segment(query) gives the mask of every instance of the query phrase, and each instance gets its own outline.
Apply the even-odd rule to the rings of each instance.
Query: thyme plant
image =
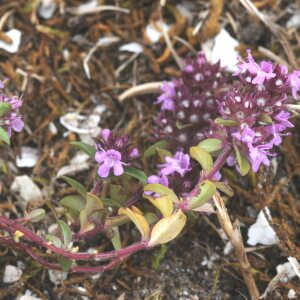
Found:
[[[0,242],[2,246],[23,251],[40,264],[48,268],[73,272],[101,272],[111,269],[134,253],[166,243],[174,239],[179,235],[186,224],[188,213],[200,214],[206,212],[213,212],[215,208],[212,199],[214,195],[232,196],[233,192],[220,171],[223,165],[233,167],[243,177],[251,170],[256,173],[262,165],[270,166],[270,158],[276,155],[276,147],[282,143],[282,136],[287,135],[293,126],[290,120],[291,116],[286,105],[295,99],[300,86],[300,71],[289,73],[287,67],[267,61],[257,63],[248,50],[245,62],[239,57],[238,70],[231,78],[218,64],[210,64],[202,53],[194,57],[188,57],[180,77],[163,84],[161,94],[154,103],[158,106],[158,114],[153,117],[153,144],[143,153],[139,153],[138,146],[133,144],[129,136],[118,131],[103,129],[94,146],[78,142],[73,144],[91,156],[98,168],[93,187],[90,192],[80,183],[68,177],[61,177],[76,190],[76,194],[64,197],[59,203],[62,209],[55,211],[57,230],[51,234],[41,234],[38,230],[39,226],[31,224],[41,222],[48,212],[40,208],[21,218],[12,219],[0,214]],[[20,132],[24,125],[18,111],[23,102],[17,97],[9,97],[3,93],[0,95],[1,139],[8,143],[12,130]],[[123,225],[130,222],[134,223],[140,235],[132,245],[122,247],[122,235]],[[110,239],[113,249],[107,252],[88,251],[86,242],[96,237],[101,242],[105,239]],[[141,158],[150,160],[157,154],[160,161],[152,174],[145,174],[139,162]],[[3,89],[5,83],[1,81],[0,88]]]

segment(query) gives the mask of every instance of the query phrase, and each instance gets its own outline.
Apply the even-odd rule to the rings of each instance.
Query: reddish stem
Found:
[[[184,212],[189,210],[189,199],[198,195],[199,191],[199,186],[203,181],[207,179],[209,180],[213,178],[216,172],[218,172],[224,164],[232,152],[233,147],[231,143],[227,143],[224,148],[221,154],[219,155],[214,164],[213,167],[209,173],[202,176],[200,176],[200,178],[198,182],[188,195],[184,198],[183,202],[180,205],[180,207]]]

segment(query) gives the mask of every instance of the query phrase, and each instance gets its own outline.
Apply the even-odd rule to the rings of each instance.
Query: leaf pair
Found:
[[[157,223],[156,223],[150,233],[150,227],[146,219],[140,210],[135,207],[131,208],[133,209],[127,208],[119,208],[119,214],[127,215],[136,226],[140,232],[142,236],[142,240],[146,241],[149,240],[148,245],[152,247],[159,244],[163,244],[168,242],[172,240],[178,236],[185,225],[186,221],[186,217],[184,213],[179,209],[176,213],[162,219]]]

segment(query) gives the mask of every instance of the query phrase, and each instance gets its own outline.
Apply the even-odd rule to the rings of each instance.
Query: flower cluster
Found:
[[[179,149],[174,155],[173,157],[165,156],[163,164],[159,164],[158,167],[159,171],[157,175],[153,175],[148,178],[148,183],[158,183],[168,187],[172,189],[178,195],[182,197],[186,195],[196,183],[199,178],[199,168],[197,164],[191,160],[188,154],[184,153],[183,149]]]
[[[226,78],[222,72],[219,63],[211,64],[207,62],[203,53],[199,53],[196,58],[190,57],[186,59],[185,66],[182,71],[180,78],[176,79],[171,82],[164,82],[162,89],[162,93],[157,99],[156,104],[160,105],[161,110],[158,117],[155,120],[155,133],[157,137],[166,139],[186,149],[190,146],[195,144],[204,138],[204,130],[208,128],[210,121],[214,119],[217,115],[218,102],[223,101]]]
[[[18,110],[22,105],[22,101],[16,96],[8,97],[5,93],[1,92],[5,86],[6,81],[0,81],[0,105],[5,103],[9,104],[9,108],[0,118],[0,125],[6,129],[9,136],[10,137],[12,133],[12,130],[19,132],[23,129],[24,125],[23,120],[22,122],[21,116],[18,112]]]
[[[289,101],[288,95],[291,89],[295,98],[300,86],[299,74],[298,71],[289,74],[286,66],[275,65],[270,62],[264,61],[259,64],[256,63],[252,56],[250,51],[247,52],[247,62],[241,61],[238,66],[238,70],[234,75],[239,76],[239,81],[235,83],[231,90],[225,95],[224,100],[220,104],[219,110],[221,118],[218,119],[218,123],[225,126],[216,126],[210,131],[210,136],[223,136],[223,143],[231,142],[248,158],[251,163],[253,171],[256,172],[261,164],[270,165],[269,156],[273,156],[272,149],[281,144],[282,140],[281,136],[285,134],[286,129],[294,126],[289,122],[290,114],[286,109],[285,104]]]
[[[109,129],[103,129],[100,134],[100,137],[96,141],[96,148],[95,161],[99,164],[98,173],[99,176],[104,178],[108,177],[111,169],[113,169],[113,173],[115,176],[119,176],[123,174],[124,170],[123,166],[129,164],[131,160],[137,158],[139,154],[138,149],[134,147],[130,144],[129,137],[128,135],[122,135],[117,132],[110,131]]]

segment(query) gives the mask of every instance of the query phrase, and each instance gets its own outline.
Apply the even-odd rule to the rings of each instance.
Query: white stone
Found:
[[[254,246],[258,244],[267,245],[271,245],[276,244],[276,234],[272,227],[270,226],[268,221],[265,216],[263,211],[260,211],[260,212],[255,223],[249,228],[248,233],[248,238],[247,243],[252,246]],[[270,213],[270,212],[268,208],[265,209],[271,218]]]
[[[151,24],[151,23],[146,26],[146,33],[148,37],[152,43],[157,43],[162,35],[162,31],[164,29],[168,30],[170,26],[170,25],[167,24],[160,21],[155,22],[157,23]],[[161,30],[159,30],[160,28]]]
[[[35,166],[37,161],[39,157],[39,152],[37,149],[29,147],[23,146],[22,148],[21,146],[20,156],[17,156],[16,159],[16,163],[17,167],[22,168],[31,168]]]
[[[4,272],[3,281],[5,283],[12,283],[18,281],[21,277],[23,272],[22,271],[22,270],[12,265],[6,265],[5,268]]]
[[[237,58],[239,54],[235,48],[239,45],[239,42],[235,39],[223,28],[218,35],[217,35],[212,39],[204,43],[204,50],[207,57],[210,58],[213,63],[215,63],[220,60],[222,67],[225,67],[226,71],[233,72],[237,70]]]
[[[46,20],[51,19],[57,7],[55,0],[42,0],[42,1],[38,9],[38,12],[39,16]]]
[[[25,205],[29,202],[40,201],[44,198],[41,191],[37,185],[32,181],[30,177],[26,175],[21,175],[23,176],[16,176],[10,188],[11,193],[15,195],[20,197],[20,200],[24,201]]]
[[[58,285],[67,278],[67,273],[65,272],[54,270],[49,270],[48,272],[50,281],[56,285]]]
[[[20,31],[16,29],[12,29],[4,33],[10,38],[11,38],[12,42],[11,44],[5,42],[1,40],[0,41],[0,48],[10,53],[16,53],[19,49],[20,44],[21,40],[21,35],[22,35],[21,31]]]

